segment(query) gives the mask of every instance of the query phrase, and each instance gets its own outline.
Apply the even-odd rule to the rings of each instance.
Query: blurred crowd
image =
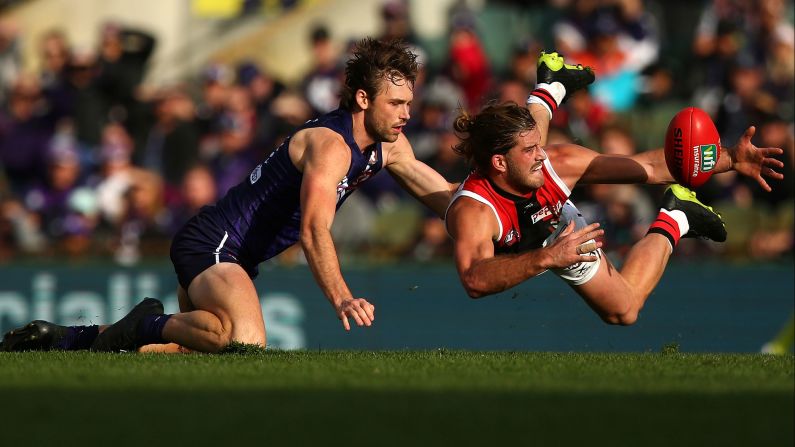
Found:
[[[337,108],[339,88],[352,42],[341,42],[320,22],[304,37],[314,65],[296,85],[286,85],[252,61],[231,66],[212,62],[179,85],[150,86],[144,80],[158,37],[116,22],[102,26],[98,49],[73,49],[64,30],[53,29],[26,45],[37,45],[42,69],[37,73],[25,73],[20,54],[20,32],[11,21],[0,19],[0,262],[58,256],[70,259],[107,258],[124,265],[167,256],[171,235],[204,205],[211,204],[242,179],[304,121]],[[658,2],[637,0],[578,0],[546,2],[487,2],[485,6],[543,17],[543,26],[515,38],[506,49],[508,64],[496,67],[484,43],[491,30],[481,11],[460,0],[450,8],[443,55],[435,60],[414,30],[406,1],[386,0],[381,7],[381,38],[402,38],[412,45],[423,67],[415,88],[412,117],[405,131],[419,158],[442,173],[450,181],[461,181],[470,169],[451,149],[457,139],[450,122],[461,109],[475,111],[489,100],[524,102],[535,83],[536,60],[541,49],[558,49],[570,62],[593,66],[598,77],[591,89],[573,95],[554,115],[549,143],[574,142],[604,153],[627,155],[660,147],[669,119],[680,109],[691,104],[705,109],[714,119],[725,145],[733,145],[750,123],[758,126],[754,144],[784,148],[785,181],[772,183],[773,193],[766,193],[754,182],[731,173],[713,177],[698,195],[724,214],[730,234],[726,245],[685,240],[674,255],[681,258],[718,256],[740,259],[790,259],[793,248],[793,199],[795,44],[791,3],[780,0],[720,0],[689,2],[685,13],[698,14],[692,30],[683,34],[676,13],[661,14]],[[387,174],[380,174],[350,198],[338,214],[333,231],[340,253],[369,260],[449,260],[452,248],[443,223],[409,198]],[[603,223],[606,249],[618,263],[655,217],[661,186],[596,185],[575,189],[573,199],[589,220]],[[293,263],[302,261],[300,248],[285,253],[277,262]]]

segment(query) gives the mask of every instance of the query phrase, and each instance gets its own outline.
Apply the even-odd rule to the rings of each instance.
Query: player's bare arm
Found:
[[[668,170],[662,150],[641,153],[630,156],[608,155],[602,154],[581,146],[569,144],[564,145],[551,145],[546,148],[547,155],[556,172],[569,188],[573,188],[577,183],[613,183],[636,184],[642,183],[655,184],[665,184],[675,182]]]
[[[337,197],[337,185],[346,174],[350,161],[350,153],[339,135],[326,129],[311,129],[301,133],[298,139],[291,142],[291,157],[303,174],[300,197],[301,201],[302,218],[300,234],[301,243],[311,269],[321,289],[333,306],[345,329],[350,331],[349,316],[360,326],[370,326],[374,318],[374,306],[364,299],[354,298],[342,276],[331,234],[331,227],[335,213]],[[293,144],[295,144],[295,159],[293,156]]]
[[[549,246],[512,255],[495,255],[493,241],[498,238],[498,225],[492,210],[484,204],[466,197],[461,197],[451,205],[447,218],[448,229],[454,240],[456,266],[463,285],[470,297],[477,298],[501,292],[549,269],[565,267],[578,262],[596,262],[596,256],[578,254],[577,247],[604,234],[597,222],[575,231],[573,223]]]
[[[546,149],[550,161],[563,181],[571,188],[578,183],[624,183],[667,184],[675,182],[667,167],[663,149],[652,150],[629,156],[605,155],[577,145],[550,145]],[[784,175],[775,170],[783,168],[783,162],[772,157],[784,154],[781,148],[757,148],[750,141],[755,131],[753,125],[745,133],[734,147],[723,147],[721,155],[715,169],[715,174],[732,170],[754,179],[767,191],[772,190],[763,177],[782,179]]]
[[[443,217],[452,195],[459,184],[452,184],[446,181],[443,176],[424,163],[416,159],[410,144],[405,136],[401,134],[395,143],[383,145],[385,167],[403,188],[435,212],[439,217]]]

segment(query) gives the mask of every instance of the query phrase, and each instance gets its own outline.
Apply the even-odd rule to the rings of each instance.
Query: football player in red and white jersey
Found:
[[[629,156],[604,155],[574,144],[546,145],[546,133],[551,115],[567,94],[592,82],[593,74],[579,66],[566,65],[556,53],[541,56],[539,63],[539,86],[528,99],[527,108],[512,103],[488,106],[475,116],[460,115],[454,127],[463,138],[456,151],[467,158],[475,168],[453,197],[446,214],[446,226],[454,240],[456,265],[462,283],[470,297],[477,298],[503,291],[550,269],[572,286],[606,323],[626,325],[633,324],[649,295],[660,279],[670,255],[681,237],[699,237],[719,241],[726,240],[726,230],[719,215],[696,199],[695,194],[680,185],[673,185],[667,189],[660,213],[644,238],[637,242],[628,254],[620,271],[603,255],[599,238],[603,233],[598,223],[587,224],[569,197],[574,185],[592,183],[624,183],[673,184],[674,180],[667,168],[662,149]],[[780,148],[757,148],[750,141],[756,129],[750,127],[734,148],[725,148],[715,169],[716,173],[732,170],[755,179],[767,192],[771,189],[762,176],[781,180],[782,162],[771,157],[784,153]]]

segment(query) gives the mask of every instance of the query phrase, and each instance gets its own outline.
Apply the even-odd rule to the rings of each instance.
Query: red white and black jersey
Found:
[[[561,219],[562,210],[567,203],[571,192],[555,172],[548,160],[544,160],[542,170],[545,180],[542,187],[524,196],[520,196],[504,191],[485,177],[473,171],[460,186],[450,202],[450,206],[461,197],[468,197],[488,205],[494,213],[500,228],[498,237],[494,242],[495,254],[516,253],[543,247],[545,243],[555,232]],[[570,203],[572,209],[577,210]]]

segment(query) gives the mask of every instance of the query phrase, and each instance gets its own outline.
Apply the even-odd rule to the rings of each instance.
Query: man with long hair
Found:
[[[489,105],[473,116],[463,112],[455,121],[455,129],[463,138],[455,150],[470,161],[474,170],[455,194],[446,214],[447,228],[454,240],[455,261],[462,284],[471,297],[477,298],[501,292],[548,270],[552,271],[572,287],[603,320],[610,324],[630,325],[634,323],[647,298],[660,279],[670,255],[681,237],[699,237],[721,242],[727,238],[726,230],[719,215],[696,199],[695,194],[682,186],[674,184],[666,190],[659,215],[643,239],[637,242],[628,254],[620,271],[605,257],[598,239],[603,233],[598,223],[587,223],[569,198],[575,185],[593,183],[629,183],[670,184],[675,181],[668,170],[662,149],[629,156],[605,155],[574,144],[545,145],[545,136],[552,107],[547,114],[532,114],[527,108],[511,103]],[[783,163],[771,157],[784,152],[779,148],[757,148],[750,142],[756,128],[750,127],[734,148],[724,148],[714,173],[733,170],[756,180],[767,192],[771,189],[762,176],[780,180],[784,176],[775,170],[783,167]]]

